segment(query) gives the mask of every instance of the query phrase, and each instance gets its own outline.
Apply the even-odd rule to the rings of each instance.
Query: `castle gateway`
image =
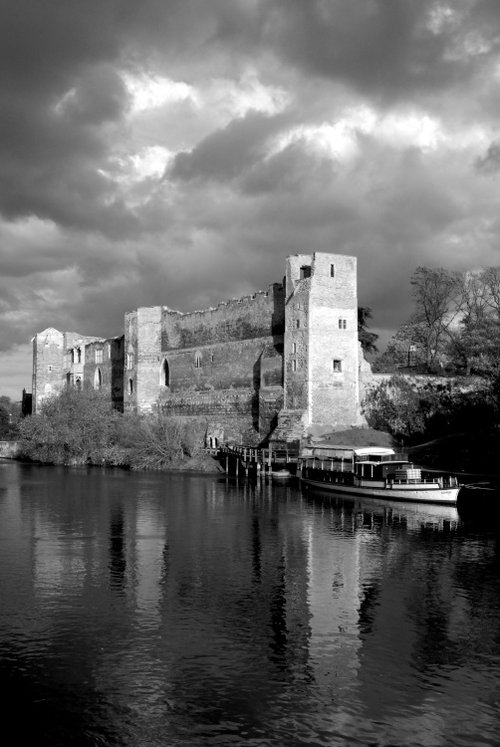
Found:
[[[33,412],[39,411],[45,398],[59,392],[64,386],[90,386],[105,393],[115,408],[127,412],[147,413],[158,410],[171,415],[205,418],[212,439],[255,443],[270,438],[280,441],[291,441],[314,429],[340,429],[361,424],[359,373],[363,360],[357,332],[357,269],[355,257],[317,252],[313,254],[296,254],[287,258],[284,281],[271,286],[267,291],[225,302],[207,310],[183,313],[164,306],[142,307],[125,314],[124,335],[107,339],[48,329],[36,334],[33,340]]]

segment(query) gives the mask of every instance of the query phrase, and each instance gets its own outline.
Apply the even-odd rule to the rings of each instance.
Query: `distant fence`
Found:
[[[0,440],[0,458],[16,458],[19,453],[19,441],[14,441]]]

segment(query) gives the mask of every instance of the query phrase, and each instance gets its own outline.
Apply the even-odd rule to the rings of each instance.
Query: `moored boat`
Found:
[[[284,469],[280,469],[271,471],[271,477],[273,481],[280,483],[289,481],[292,477],[292,473],[288,469],[282,468]]]
[[[411,462],[404,456],[387,447],[369,447],[329,446],[325,447],[304,449],[298,463],[297,475],[303,484],[344,494],[370,497],[393,501],[410,501],[456,505],[460,488],[457,478],[449,474],[440,474],[426,470]]]

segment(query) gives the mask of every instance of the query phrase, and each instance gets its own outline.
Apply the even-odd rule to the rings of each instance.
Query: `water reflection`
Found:
[[[0,669],[3,683],[27,703],[39,744],[199,745],[240,744],[336,744],[461,745],[498,742],[500,687],[500,581],[499,538],[495,532],[472,530],[451,507],[391,504],[298,490],[293,486],[236,484],[220,478],[183,475],[143,475],[111,471],[48,469],[10,463],[0,471]]]
[[[121,593],[124,593],[125,583],[126,560],[125,553],[124,514],[122,507],[118,506],[112,509],[110,521],[110,532],[109,530],[110,542],[109,549],[110,555],[109,564],[111,588]]]

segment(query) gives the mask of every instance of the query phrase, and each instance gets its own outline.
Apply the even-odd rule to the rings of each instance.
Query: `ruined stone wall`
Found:
[[[32,341],[33,347],[33,358],[32,407],[33,413],[39,412],[44,399],[54,395],[61,391],[63,385],[64,349],[64,334],[53,328],[48,328],[36,334]]]
[[[308,324],[311,282],[310,272],[313,259],[312,255],[298,254],[288,258],[286,276],[286,326],[284,356],[285,386],[284,399],[284,406],[286,410],[307,410],[309,399],[309,357]]]
[[[125,409],[143,412],[159,407],[165,412],[173,415],[217,418],[225,423],[225,430],[233,430],[238,423],[242,432],[252,428],[256,434],[267,428],[277,414],[272,407],[281,407],[283,378],[282,361],[284,318],[284,290],[282,284],[275,284],[266,292],[259,292],[251,296],[222,303],[211,309],[189,313],[173,311],[167,307],[153,307],[128,313],[125,318],[125,372],[124,397]],[[260,414],[260,389],[265,393]]]
[[[282,284],[274,284],[267,292],[262,291],[246,297],[221,303],[217,307],[206,310],[183,314],[164,307],[162,323],[162,350],[193,348],[220,343],[283,335],[284,313],[284,293]]]
[[[124,326],[124,361],[123,384],[123,395],[124,411],[135,411],[137,408],[136,391],[136,368],[138,336],[137,319],[137,310],[125,313]]]
[[[188,391],[198,391],[247,388],[258,388],[260,377],[260,360],[266,349],[270,338],[258,338],[248,340],[232,341],[204,346],[200,345],[195,348],[164,351],[162,360],[168,365],[168,384],[162,382],[161,393],[174,393]]]
[[[100,391],[106,395],[113,408],[119,410],[123,410],[123,373],[124,369],[123,336],[105,340],[101,340],[90,343],[85,346],[84,380],[85,384],[92,386],[96,391]]]
[[[204,417],[216,426],[217,433],[248,434],[265,438],[276,425],[279,438],[300,437],[300,428],[320,424],[338,428],[360,423],[359,392],[359,348],[357,327],[356,258],[333,254],[295,254],[287,258],[285,283],[271,285],[268,291],[221,303],[215,308],[187,313],[172,310],[165,306],[145,307],[126,313],[123,340],[111,344],[110,358],[106,347],[109,341],[49,329],[34,338],[34,404],[46,393],[68,384],[87,382],[108,392],[115,406],[123,401],[124,411],[147,413],[159,407],[165,412],[184,417]],[[70,353],[82,349],[77,361]]]
[[[124,383],[124,409],[129,411],[148,412],[157,403],[160,387],[161,345],[161,325],[162,307],[142,307],[125,315],[125,328],[124,351],[125,360]]]

